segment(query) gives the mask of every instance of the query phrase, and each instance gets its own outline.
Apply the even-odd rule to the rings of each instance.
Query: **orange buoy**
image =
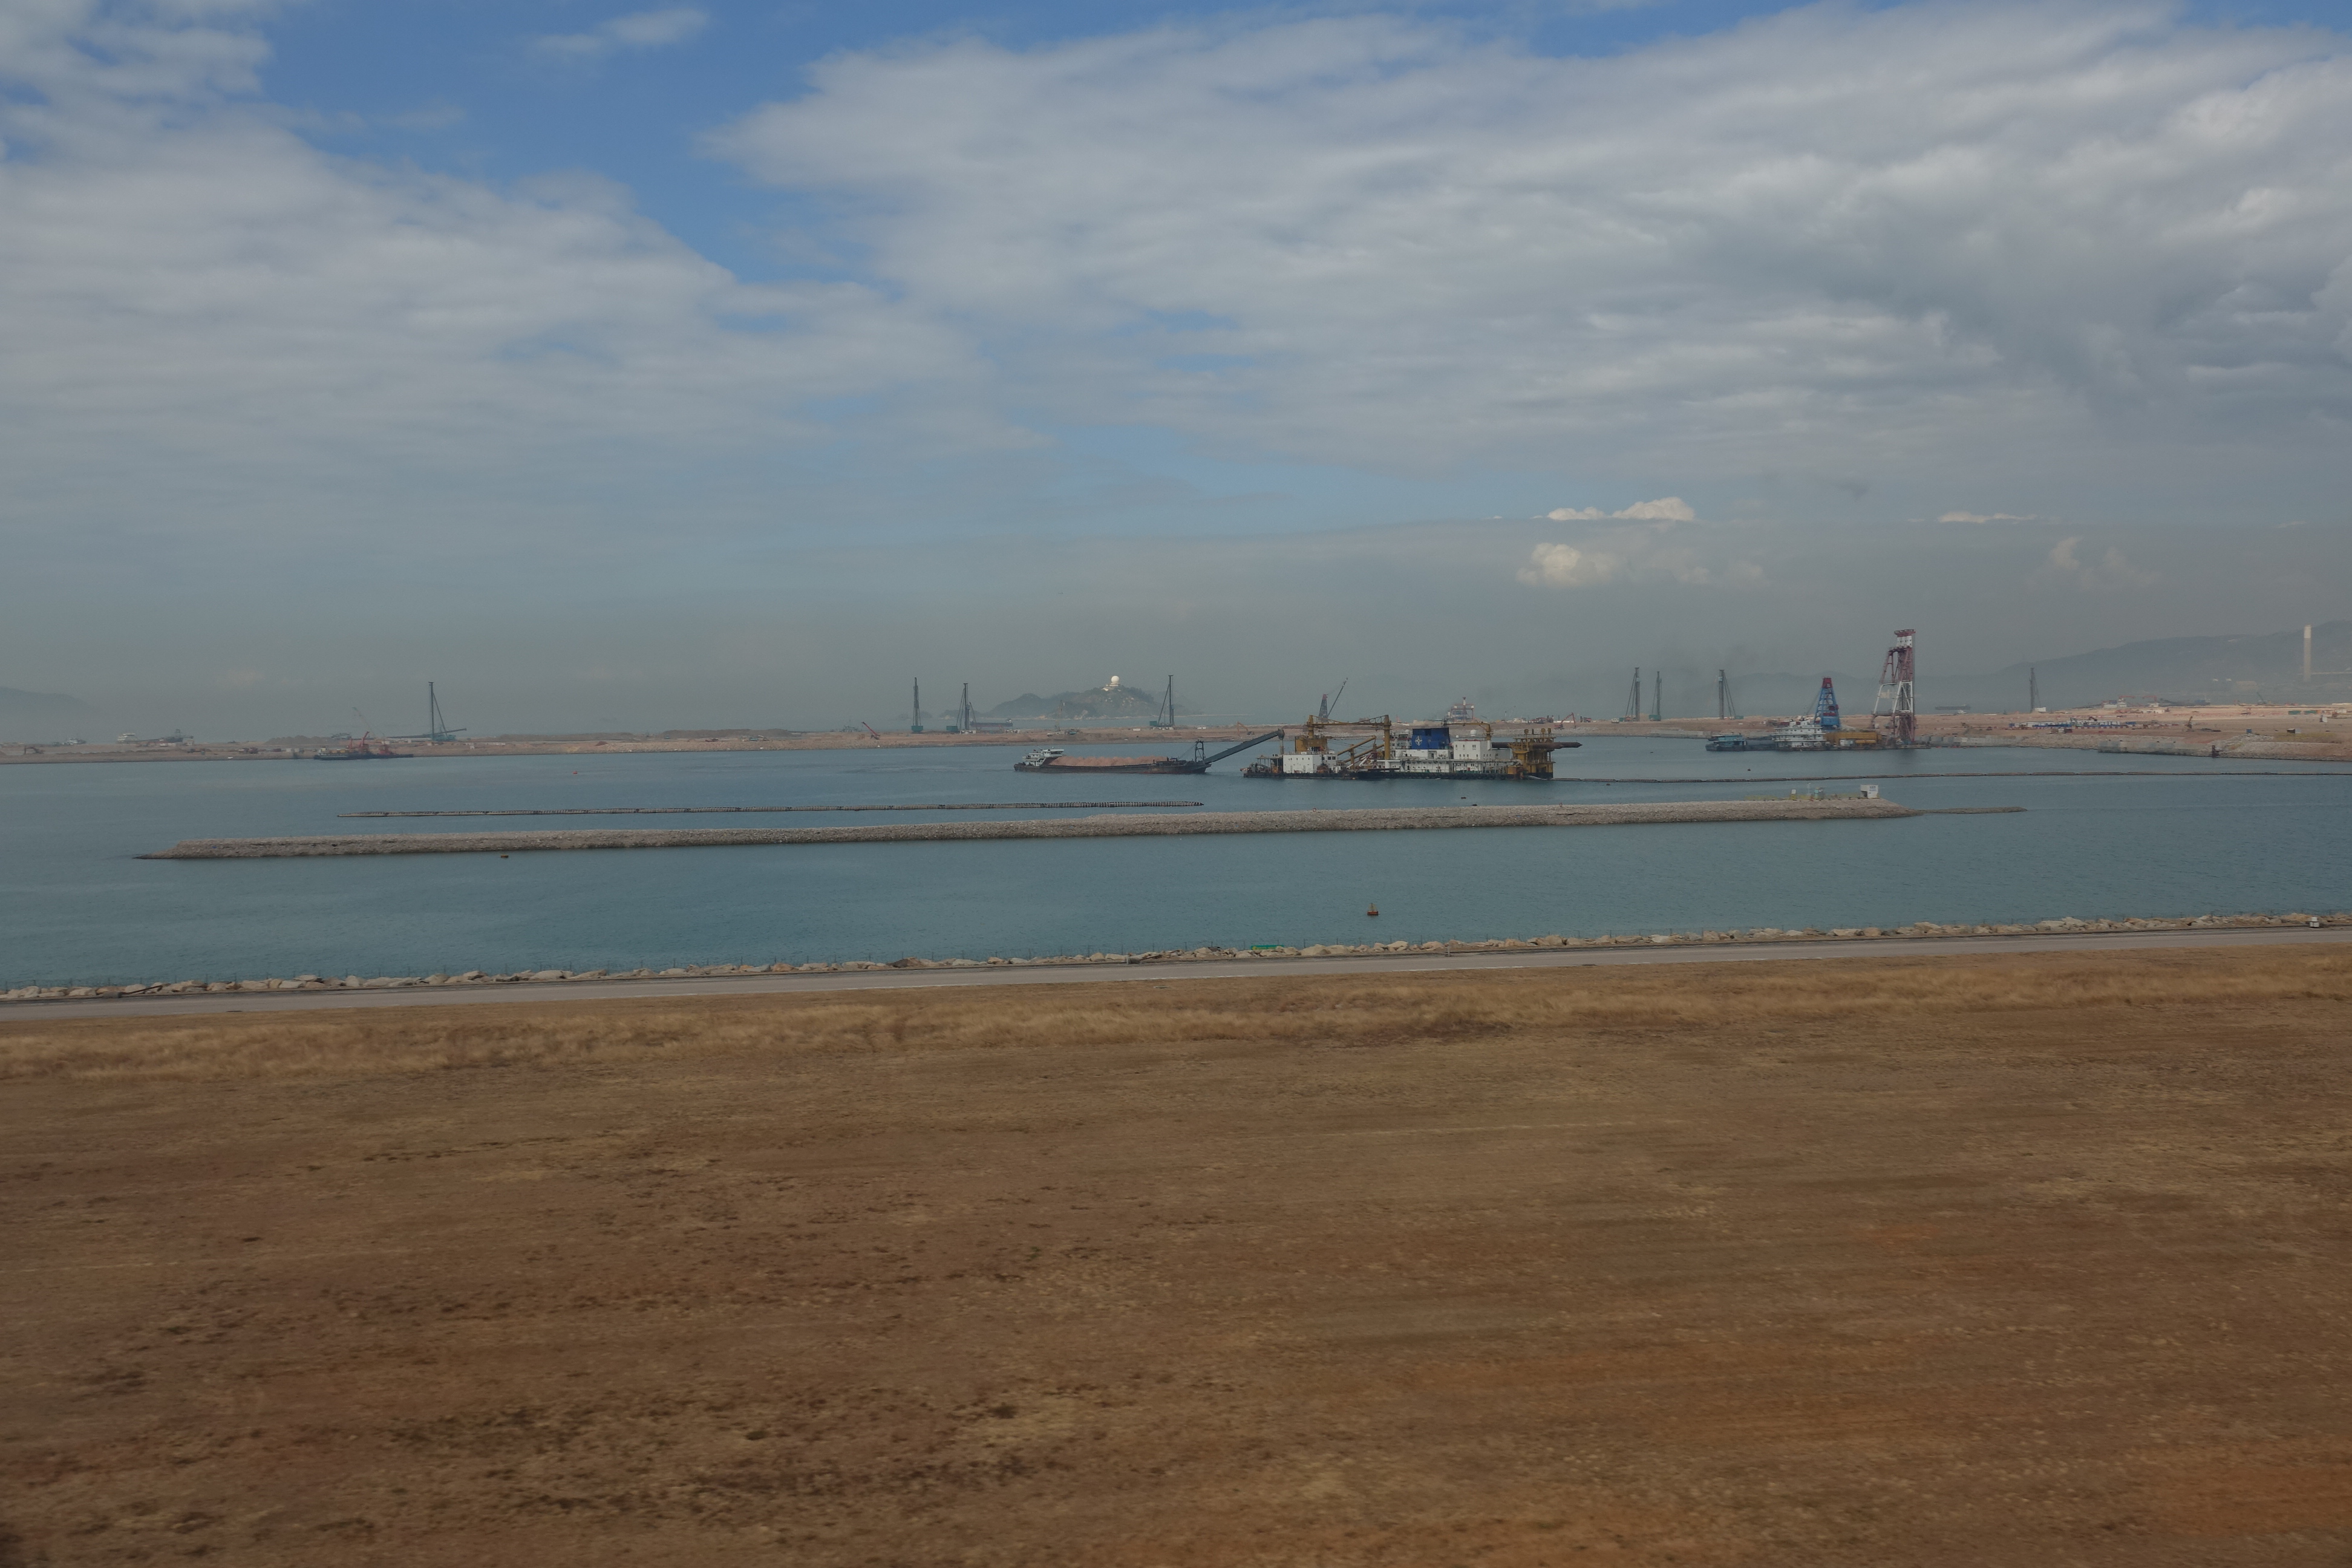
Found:
[[[1377,918],[1380,913],[1376,904],[1371,904],[1367,910],[1367,917]]]

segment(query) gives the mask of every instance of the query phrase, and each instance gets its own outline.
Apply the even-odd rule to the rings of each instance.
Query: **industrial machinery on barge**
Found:
[[[1244,777],[1380,780],[1417,777],[1549,781],[1554,777],[1553,752],[1580,745],[1580,742],[1558,740],[1550,728],[1530,726],[1515,734],[1497,738],[1493,723],[1472,717],[1466,704],[1457,704],[1444,721],[1399,726],[1388,716],[1338,727],[1318,715],[1309,718],[1292,739],[1290,750],[1255,760],[1244,770]]]
[[[1706,748],[1712,752],[1793,752],[1840,749],[1877,744],[1879,738],[1874,731],[1850,731],[1843,730],[1832,677],[1823,676],[1813,711],[1780,729],[1759,732],[1730,731],[1709,737]]]

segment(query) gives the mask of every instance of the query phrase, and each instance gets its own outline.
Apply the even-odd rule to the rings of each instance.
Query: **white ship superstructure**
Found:
[[[1314,717],[1291,737],[1290,749],[1273,757],[1263,757],[1244,771],[1246,777],[1375,779],[1423,777],[1549,780],[1553,777],[1552,752],[1580,743],[1557,740],[1549,726],[1528,725],[1514,734],[1497,738],[1491,722],[1475,719],[1465,701],[1455,705],[1445,721],[1399,726],[1386,717],[1338,727]]]

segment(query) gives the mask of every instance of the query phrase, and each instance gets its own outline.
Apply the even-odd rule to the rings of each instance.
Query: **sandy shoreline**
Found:
[[[515,986],[509,994],[608,997],[814,989],[875,984],[993,984],[1021,977],[1061,982],[1109,969],[1132,976],[1231,976],[1267,965],[1297,972],[1423,972],[1464,966],[1706,961],[1713,954],[1736,962],[1903,955],[1923,942],[2004,952],[2169,945],[2197,946],[2340,942],[2352,925],[2352,910],[2320,914],[2301,912],[2099,920],[2062,917],[2030,922],[1961,924],[1919,921],[1899,927],[1714,929],[1571,937],[1560,934],[1463,941],[1341,942],[1039,955],[691,964],[662,968],[438,973],[427,975],[259,978],[82,985],[18,984],[0,993],[0,1000],[47,1015],[126,1016],[196,1010],[461,1003],[477,999],[483,990]]]

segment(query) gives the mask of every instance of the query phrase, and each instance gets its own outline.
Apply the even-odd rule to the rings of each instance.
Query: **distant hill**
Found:
[[[1053,718],[1069,719],[1149,718],[1160,711],[1163,693],[1127,686],[1115,680],[1102,688],[1060,693],[1049,698],[1028,692],[987,710],[986,717],[1003,719]],[[1199,711],[1180,702],[1178,713]]]
[[[1939,679],[1921,670],[1918,700],[1922,710],[1966,702],[1982,712],[2026,709],[2029,668],[2038,678],[2041,703],[2051,708],[2086,707],[2118,698],[2158,699],[2189,704],[2263,699],[2278,701],[2352,700],[2352,621],[2338,620],[2313,626],[2313,681],[2302,681],[2302,627],[2261,635],[2155,639],[2051,659],[2022,661],[1989,675]]]
[[[0,686],[0,739],[30,742],[69,739],[76,725],[87,725],[95,716],[95,710],[86,702],[68,695],[37,692]]]

